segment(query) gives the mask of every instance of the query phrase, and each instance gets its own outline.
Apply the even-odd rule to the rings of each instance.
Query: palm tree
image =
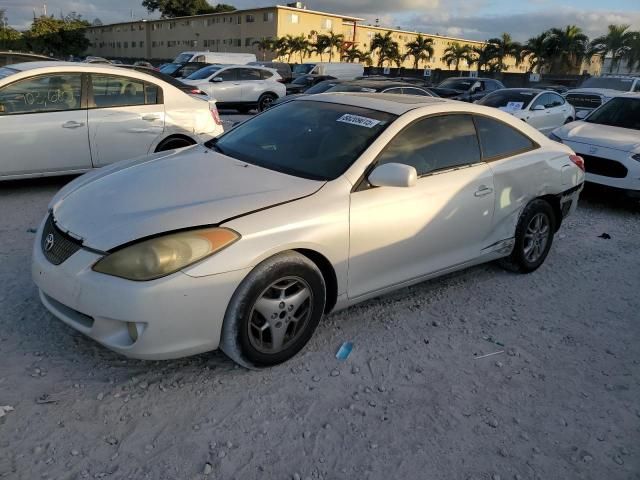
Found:
[[[477,72],[480,73],[486,67],[491,66],[490,70],[495,69],[493,68],[495,57],[495,48],[493,44],[485,43],[481,46],[476,46],[471,48],[471,54],[468,60],[469,65],[477,64]]]
[[[386,60],[391,60],[392,56],[398,49],[398,44],[392,39],[391,32],[387,32],[384,36],[377,32],[371,42],[370,49],[373,54],[377,49],[378,62],[378,67],[382,67]]]
[[[328,41],[329,55],[329,62],[332,62],[333,50],[335,47],[339,52],[344,42],[344,34],[335,34],[332,30],[327,36]]]
[[[311,42],[312,51],[320,56],[321,63],[323,60],[323,54],[326,52],[330,45],[330,41],[328,35],[317,35],[315,42]]]
[[[532,72],[536,70],[540,74],[549,60],[549,45],[548,41],[549,37],[549,32],[545,32],[537,36],[530,38],[522,47],[520,54],[520,61],[528,61],[529,65],[529,71]]]
[[[262,38],[264,39],[254,41],[252,45],[257,46],[262,55],[263,62],[266,58],[266,52],[274,50],[275,43],[272,38]]]
[[[359,62],[364,62],[368,58],[370,61],[370,56],[367,52],[363,52],[353,45],[351,47],[343,51],[341,58],[342,60],[350,63]]]
[[[291,55],[289,47],[289,38],[294,38],[289,35],[286,37],[281,37],[277,39],[273,42],[273,50],[279,58],[281,57],[288,56],[288,60],[290,60]]]
[[[291,38],[288,39],[289,49],[289,59],[292,54],[298,53],[300,56],[300,63],[303,63],[304,57],[309,53],[311,44],[304,34],[294,37],[289,36],[291,35],[286,36]]]
[[[640,69],[640,32],[636,31],[638,32],[633,32],[633,36],[629,44],[629,50],[626,56],[628,70],[632,71],[636,66]]]
[[[557,28],[553,28],[548,31],[547,47],[553,70],[563,72],[570,72],[574,69],[579,68],[588,51],[588,37],[584,34],[580,28],[574,25],[568,25],[563,29]]]
[[[418,69],[418,65],[420,61],[428,61],[429,58],[433,56],[434,52],[433,43],[433,39],[424,37],[419,33],[416,39],[406,44],[407,52],[407,57],[413,57],[414,62],[413,67],[414,69]]]
[[[612,73],[615,67],[619,64],[621,59],[625,58],[628,55],[634,35],[634,33],[629,31],[630,25],[608,25],[608,33],[593,40],[590,45],[589,56],[596,54],[600,55],[602,63],[609,53],[611,56],[611,62],[608,73]]]
[[[494,54],[494,58],[496,61],[496,67],[499,71],[506,70],[508,67],[505,62],[506,58],[511,57],[515,59],[516,65],[520,63],[520,53],[521,45],[517,42],[513,42],[511,35],[507,33],[503,33],[501,37],[489,39],[488,42],[493,45]]]
[[[453,62],[455,65],[455,71],[459,73],[459,67],[460,61],[465,60],[469,63],[472,63],[473,61],[471,54],[471,48],[467,45],[462,45],[456,42],[452,44],[444,50],[444,55],[441,60],[446,63],[449,68]]]

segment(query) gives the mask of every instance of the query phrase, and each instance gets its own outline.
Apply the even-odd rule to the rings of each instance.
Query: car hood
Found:
[[[63,188],[51,202],[50,209],[58,226],[72,235],[81,238],[85,246],[104,251],[138,239],[166,232],[193,227],[219,224],[228,219],[310,195],[320,189],[326,183],[293,176],[245,163],[217,153],[202,146],[194,146],[187,149],[161,153],[139,159],[122,162],[95,171],[80,177]]]
[[[565,125],[553,133],[563,140],[591,145],[629,152],[632,152],[640,148],[640,144],[638,132],[634,130],[581,121]]]
[[[297,93],[300,92],[308,87],[304,85],[294,84],[287,84],[285,85],[287,93],[288,92],[293,92]]]

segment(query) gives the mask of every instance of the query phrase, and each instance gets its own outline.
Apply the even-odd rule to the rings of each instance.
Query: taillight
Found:
[[[574,164],[584,172],[585,170],[585,165],[584,160],[581,156],[575,155],[570,155],[569,158]]]
[[[204,95],[204,92],[202,90],[198,89],[191,89],[189,93],[191,94],[198,95]]]
[[[211,109],[210,110],[211,114],[214,121],[217,125],[221,126],[222,124],[219,114],[216,108],[215,107]]]

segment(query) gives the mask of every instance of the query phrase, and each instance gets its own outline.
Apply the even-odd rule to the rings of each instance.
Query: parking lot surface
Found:
[[[34,230],[44,216],[49,199],[69,177],[2,184],[0,199],[0,406],[12,406],[0,420],[0,478],[23,479],[129,478],[134,479],[256,478],[479,479],[640,479],[640,294],[640,212],[628,204],[603,200],[600,193],[587,193],[575,215],[562,226],[546,263],[531,275],[510,274],[493,265],[484,265],[373,300],[326,318],[302,353],[284,365],[261,371],[242,370],[218,352],[164,363],[128,360],[107,350],[52,317],[39,302],[29,269]],[[353,341],[353,353],[342,363],[334,355],[344,341]]]

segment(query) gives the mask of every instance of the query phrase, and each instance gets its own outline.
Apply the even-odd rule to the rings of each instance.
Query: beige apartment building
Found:
[[[417,37],[419,33],[363,24],[364,19],[360,18],[310,10],[299,4],[289,6],[277,6],[240,10],[231,12],[165,19],[132,21],[88,28],[86,34],[90,42],[88,54],[110,58],[121,58],[163,60],[170,60],[183,51],[200,50],[222,52],[255,53],[259,59],[275,60],[274,52],[260,52],[254,42],[259,39],[304,35],[311,41],[318,35],[331,32],[343,34],[345,41],[363,51],[369,51],[371,42],[376,33],[385,34],[390,31],[393,39],[399,44],[401,54],[406,51],[405,45]],[[428,61],[419,63],[420,68],[447,69],[447,65],[441,60],[446,48],[453,43],[481,46],[482,42],[422,33],[424,37],[433,39],[434,54]],[[516,66],[514,59],[508,59],[509,72],[527,72],[527,65]],[[304,56],[304,61],[321,61],[320,55],[314,53]],[[460,70],[475,70],[475,66],[469,66],[461,61]],[[403,66],[409,68],[413,67],[413,60],[407,57]],[[332,61],[339,61],[340,54],[334,50]],[[290,61],[299,62],[300,58],[297,53]],[[378,65],[375,53],[372,57],[373,64]],[[324,54],[322,59],[328,62],[328,54]]]

